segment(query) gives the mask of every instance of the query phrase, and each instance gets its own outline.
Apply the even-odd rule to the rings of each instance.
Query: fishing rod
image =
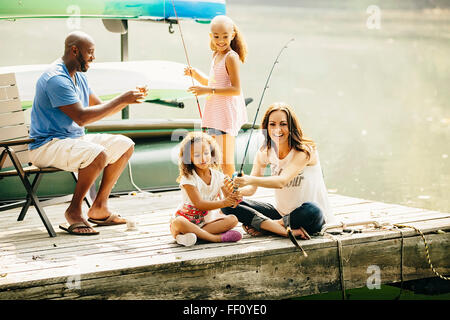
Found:
[[[260,108],[265,92],[268,87],[268,84],[275,66],[275,65],[280,62],[278,60],[280,56],[284,49],[286,49],[289,43],[295,40],[292,37],[282,48],[278,54],[275,60],[268,76],[262,93],[256,113],[254,118],[249,137],[245,150],[244,155],[239,171],[234,173],[232,177],[238,176],[242,176],[243,171],[243,167],[248,150],[249,145],[254,128],[255,124]]]
[[[268,84],[276,64],[279,63],[279,58],[284,50],[289,46],[287,45],[295,39],[291,38],[282,48],[278,54],[273,64],[269,74],[267,78],[258,106],[253,122],[250,133],[245,150],[241,166],[239,171],[233,174],[233,179],[236,175],[241,177],[243,173],[243,167],[248,150],[255,124],[258,115],[263,99],[265,92],[268,88]],[[306,252],[298,242],[292,231],[290,224],[290,215],[289,218],[286,226],[285,226],[288,237],[292,243],[297,247],[304,257],[308,256]],[[233,183],[233,192],[237,191],[238,187]],[[309,239],[309,234],[308,237]]]
[[[185,43],[183,35],[181,28],[181,26],[177,13],[174,2],[174,0],[171,0],[177,23],[180,33],[185,55],[189,69],[191,75],[192,85],[192,86],[196,85],[194,84],[194,80],[192,76],[191,66]],[[195,96],[198,108],[199,114],[200,114],[200,118],[202,118],[202,115],[200,106],[199,102],[198,97],[196,94]]]

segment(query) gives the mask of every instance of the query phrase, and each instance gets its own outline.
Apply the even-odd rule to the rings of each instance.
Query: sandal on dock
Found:
[[[83,222],[80,222],[70,225],[68,223],[62,224],[59,225],[59,228],[69,233],[69,234],[85,236],[96,235],[100,234],[99,233],[99,232],[94,230],[92,227]],[[79,229],[80,228],[90,229],[94,231],[95,232],[80,232],[75,231],[75,229]]]
[[[88,221],[97,225],[98,226],[108,226],[117,225],[126,224],[126,221],[122,222],[119,222],[113,221],[117,218],[122,218],[120,215],[116,214],[111,214],[110,216],[104,219],[98,219],[88,218]]]

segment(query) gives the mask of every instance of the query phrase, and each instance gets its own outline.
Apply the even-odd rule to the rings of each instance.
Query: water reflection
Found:
[[[249,106],[249,119],[253,118],[267,76],[274,59],[283,44],[292,36],[295,40],[284,53],[272,76],[270,87],[266,92],[262,109],[272,102],[282,100],[294,105],[306,133],[318,142],[327,185],[331,191],[341,194],[449,212],[450,150],[450,94],[447,87],[450,82],[450,9],[424,8],[418,5],[397,9],[392,1],[386,9],[381,2],[380,29],[369,29],[367,25],[369,1],[356,2],[352,8],[345,6],[335,8],[325,5],[316,9],[311,1],[304,1],[305,7],[268,6],[254,1],[228,1],[228,13],[238,24],[248,42],[249,50],[248,62],[241,67],[244,95],[255,99]],[[56,19],[44,23],[36,20],[11,22],[1,21],[0,65],[49,63],[62,54],[62,42],[68,30],[64,20]],[[167,24],[129,22],[130,60],[154,59],[171,60],[186,63],[178,32],[170,36]],[[182,26],[192,65],[204,70],[209,70],[208,26],[185,22]],[[99,20],[82,20],[81,28],[92,35],[97,42],[97,61],[120,61],[119,35],[106,32]],[[187,102],[185,109],[175,109],[147,104],[130,109],[130,117],[146,117],[152,114],[174,118],[199,117],[195,104]]]

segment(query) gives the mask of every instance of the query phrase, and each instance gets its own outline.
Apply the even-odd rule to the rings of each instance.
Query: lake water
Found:
[[[340,7],[331,1],[279,1],[275,7],[268,1],[228,1],[228,13],[240,28],[246,39],[249,51],[247,62],[241,66],[242,87],[246,97],[252,97],[254,101],[248,108],[250,120],[254,117],[266,79],[276,56],[286,42],[291,38],[295,39],[284,52],[275,68],[263,101],[258,120],[266,107],[274,101],[284,101],[292,105],[298,114],[305,133],[317,142],[327,185],[330,191],[345,195],[448,212],[450,211],[450,90],[450,10],[407,5],[399,9],[391,2],[386,10],[382,4],[368,12],[369,5],[378,1],[347,2]],[[70,29],[67,19],[42,20],[0,21],[0,66],[49,63],[62,55],[64,37]],[[186,62],[177,26],[174,34],[169,34],[168,25],[148,22],[129,22],[129,60],[159,59]],[[207,73],[210,64],[209,26],[192,22],[182,22],[182,29],[192,65]],[[96,62],[120,61],[120,35],[107,32],[99,20],[83,19],[79,27],[93,36],[96,41]],[[131,107],[130,118],[151,116],[156,113],[161,117],[185,118],[198,116],[197,105],[192,100],[183,110],[149,104]]]
[[[317,142],[327,186],[330,192],[356,197],[441,211],[450,213],[450,9],[425,7],[420,1],[405,1],[402,8],[397,1],[346,1],[344,5],[331,1],[278,1],[276,5],[270,5],[271,1],[228,1],[228,13],[240,28],[247,41],[249,51],[248,60],[241,68],[241,82],[245,96],[255,100],[248,108],[250,120],[254,117],[266,79],[277,54],[289,39],[295,39],[283,53],[274,71],[262,104],[262,112],[272,102],[285,101],[295,108],[306,134]],[[62,55],[64,37],[70,30],[67,19],[44,20],[0,21],[0,66],[49,63]],[[174,34],[169,34],[168,25],[148,22],[129,22],[129,60],[159,59],[186,63],[177,25]],[[207,73],[211,55],[209,48],[209,26],[192,22],[182,22],[182,29],[192,65]],[[120,61],[120,36],[106,31],[100,20],[81,20],[80,28],[93,36],[96,41],[96,62]],[[150,104],[131,106],[130,118],[145,118],[156,114],[162,118],[198,118],[196,102],[190,101],[183,110]]]

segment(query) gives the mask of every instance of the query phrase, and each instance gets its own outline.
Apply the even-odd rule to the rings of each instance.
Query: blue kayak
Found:
[[[46,18],[66,18],[76,16],[83,18],[90,18],[138,20],[168,20],[176,18],[174,6],[178,17],[182,19],[184,18],[193,19],[199,22],[207,22],[217,15],[226,14],[226,7],[225,0],[172,0],[139,0],[35,0],[31,1],[3,0],[0,3],[0,19]]]

